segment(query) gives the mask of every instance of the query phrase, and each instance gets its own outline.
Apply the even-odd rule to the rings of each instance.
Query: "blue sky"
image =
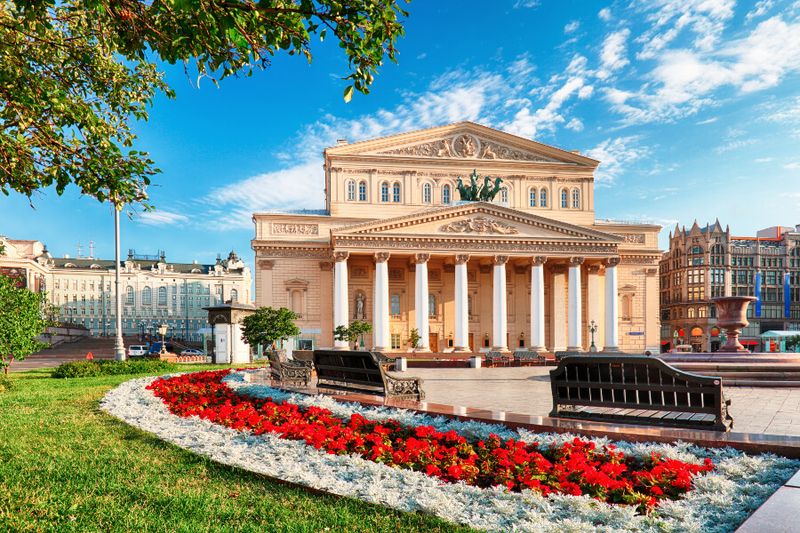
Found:
[[[335,43],[313,44],[314,64],[294,57],[276,57],[271,68],[248,78],[223,80],[219,86],[187,78],[182,65],[165,67],[168,81],[178,94],[175,100],[157,98],[148,123],[139,124],[137,148],[149,151],[162,170],[150,192],[157,211],[123,220],[123,247],[147,254],[164,248],[170,260],[206,261],[234,249],[252,262],[250,213],[257,210],[323,207],[322,150],[342,137],[353,141],[468,119],[567,149],[577,149],[603,162],[597,174],[596,203],[598,218],[651,221],[665,225],[661,245],[676,222],[688,226],[695,220],[728,223],[735,234],[747,235],[764,226],[800,224],[800,1],[668,0],[633,2],[498,0],[494,2],[417,0],[411,3],[398,63],[384,65],[368,97],[357,93],[348,105],[342,99],[346,66]],[[95,241],[96,256],[113,257],[113,229],[110,209],[69,189],[61,198],[49,190],[33,198],[33,209],[25,196],[0,197],[0,233],[15,238],[43,240],[55,255],[76,254],[76,245]]]

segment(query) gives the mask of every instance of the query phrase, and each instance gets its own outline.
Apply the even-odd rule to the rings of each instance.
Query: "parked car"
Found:
[[[179,354],[182,356],[201,356],[206,354],[203,351],[195,349],[185,349]]]
[[[150,346],[149,351],[149,355],[157,355],[161,353],[162,342],[153,342]],[[168,342],[164,343],[166,352],[169,353],[176,353],[174,345]]]
[[[129,345],[127,355],[130,357],[139,357],[147,355],[148,351],[148,347],[145,345]]]

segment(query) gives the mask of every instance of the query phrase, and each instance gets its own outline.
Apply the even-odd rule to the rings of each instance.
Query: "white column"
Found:
[[[604,352],[614,352],[619,351],[618,342],[618,288],[617,269],[620,259],[618,258],[610,258],[606,260],[605,279],[605,312],[604,323],[605,327],[604,340]]]
[[[341,326],[349,326],[348,277],[347,260],[349,256],[349,252],[335,252],[334,257],[335,261],[334,270],[334,328]],[[334,343],[336,349],[349,349],[349,344],[347,340],[335,340]]]
[[[582,351],[582,322],[581,318],[582,310],[581,275],[581,265],[584,260],[582,257],[574,257],[570,259],[568,279],[568,342],[567,351]]]
[[[469,322],[467,264],[470,256],[465,254],[456,255],[455,276],[455,329],[454,350],[457,352],[469,352]]]
[[[430,351],[429,344],[430,340],[429,329],[429,298],[427,262],[430,256],[429,254],[416,254],[415,259],[416,266],[415,271],[415,306],[416,328],[420,337],[419,346],[416,350],[424,352]]]
[[[601,351],[604,344],[604,331],[605,321],[604,294],[603,281],[600,275],[601,268],[599,264],[593,264],[587,266],[587,299],[586,303],[587,311],[586,316],[588,324],[586,329],[587,335],[587,343],[591,351],[591,340],[592,334],[590,330],[592,320],[595,323],[594,344],[596,351]]]
[[[390,349],[391,345],[389,323],[389,308],[388,253],[375,253],[375,272],[373,306],[373,342],[375,351],[386,351]]]
[[[541,352],[546,351],[545,344],[545,311],[544,288],[544,277],[543,266],[546,261],[546,257],[534,257],[532,261],[531,276],[531,314],[530,318],[531,336],[531,342],[529,350],[535,352]]]
[[[493,286],[493,328],[492,351],[508,351],[507,340],[507,310],[506,265],[509,256],[494,256]]]

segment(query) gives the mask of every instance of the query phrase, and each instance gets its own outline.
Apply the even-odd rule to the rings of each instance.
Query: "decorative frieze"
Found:
[[[440,226],[439,231],[447,233],[478,233],[482,234],[491,233],[507,235],[519,233],[518,229],[511,225],[501,221],[481,216],[451,222]]]
[[[301,223],[291,223],[273,222],[271,225],[271,233],[274,235],[301,235],[305,236],[310,235],[319,235],[319,224]]]
[[[389,268],[389,279],[395,281],[403,281],[405,278],[405,270],[401,268]]]
[[[452,158],[521,161],[546,162],[552,162],[556,160],[537,154],[517,149],[498,143],[484,139],[468,133],[463,133],[451,138],[447,138],[388,150],[379,152],[380,155],[398,155],[433,158]]]
[[[646,237],[644,233],[614,233],[623,238],[623,242],[627,244],[645,244],[645,237]]]
[[[354,266],[350,268],[350,276],[355,279],[368,279],[369,277],[368,269],[363,266]]]

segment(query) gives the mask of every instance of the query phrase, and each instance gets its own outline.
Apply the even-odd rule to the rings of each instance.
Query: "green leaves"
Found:
[[[253,314],[246,317],[242,320],[242,332],[243,340],[252,346],[260,345],[271,346],[275,341],[289,339],[287,338],[301,334],[294,322],[298,317],[294,312],[286,308],[275,309],[271,307],[261,307]]]
[[[348,60],[349,84],[342,95],[348,103],[356,90],[366,95],[385,56],[396,60],[395,42],[404,34],[400,18],[407,15],[394,0],[278,0],[254,2],[250,0],[173,0],[167,1],[121,0],[15,0],[0,9],[0,160],[0,194],[15,191],[30,197],[35,191],[54,185],[59,195],[72,183],[84,194],[105,202],[138,203],[146,202],[146,187],[158,170],[147,153],[131,150],[136,138],[129,124],[133,120],[148,120],[148,109],[157,93],[174,96],[152,60],[156,56],[167,63],[193,62],[200,77],[209,77],[215,82],[230,75],[250,75],[254,69],[269,67],[271,57],[282,51],[312,60],[310,35],[334,35]]]
[[[17,280],[0,275],[0,369],[6,369],[13,359],[22,360],[29,355],[43,349],[47,345],[37,340],[39,336],[43,333],[50,322],[46,315],[46,299],[43,293],[35,293],[25,288],[17,287]]]

